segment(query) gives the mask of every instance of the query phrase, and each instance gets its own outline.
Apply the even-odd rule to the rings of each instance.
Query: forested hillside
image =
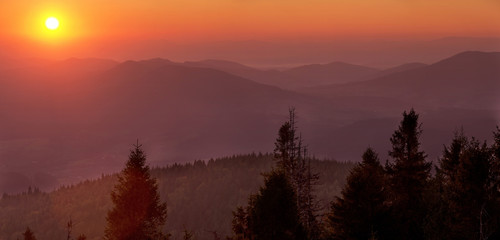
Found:
[[[162,200],[167,202],[168,213],[165,231],[171,233],[174,239],[179,239],[184,230],[192,231],[197,239],[214,239],[214,232],[221,238],[231,234],[232,211],[238,206],[243,205],[247,202],[249,196],[257,191],[263,180],[262,172],[269,171],[275,163],[271,154],[249,154],[184,164],[176,164],[163,168],[153,168],[151,172],[157,179]],[[66,186],[49,193],[43,193],[34,188],[18,195],[4,195],[0,202],[0,239],[16,239],[21,237],[28,225],[39,239],[65,239],[67,232],[66,227],[69,220],[73,222],[72,233],[74,237],[84,233],[90,239],[101,239],[104,233],[106,212],[112,207],[110,193],[116,181],[116,175],[102,177],[96,180],[89,180],[73,186]],[[324,213],[328,210],[328,204],[338,195],[353,164],[330,161],[313,160],[311,164],[313,169],[320,174],[320,183],[317,187],[316,193],[321,204],[325,206]]]

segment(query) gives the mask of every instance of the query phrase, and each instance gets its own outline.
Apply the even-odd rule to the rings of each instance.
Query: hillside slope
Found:
[[[262,172],[269,171],[274,164],[271,155],[250,154],[217,159],[206,162],[197,161],[192,164],[176,164],[163,168],[154,168],[151,175],[157,178],[162,200],[167,202],[168,208],[168,215],[165,231],[172,233],[175,240],[185,228],[194,232],[198,240],[213,239],[213,232],[217,232],[221,238],[231,233],[232,212],[238,206],[246,204],[249,195],[256,192],[263,181]],[[107,210],[111,208],[110,193],[116,181],[116,175],[102,177],[97,180],[85,181],[77,185],[63,187],[51,193],[32,192],[9,196],[5,195],[0,201],[0,239],[13,240],[19,238],[27,226],[31,227],[39,240],[60,239],[65,238],[65,228],[67,221],[72,220],[74,224],[73,235],[85,234],[89,240],[98,240],[103,235]],[[319,173],[321,182],[316,191],[318,198],[325,207],[339,193],[353,164],[314,160],[311,167]]]

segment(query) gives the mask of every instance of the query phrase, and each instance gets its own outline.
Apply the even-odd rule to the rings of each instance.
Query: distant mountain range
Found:
[[[449,107],[475,109],[498,109],[500,97],[497,90],[500,86],[500,53],[464,52],[427,66],[423,66],[382,76],[362,82],[340,85],[322,86],[306,92],[316,95],[329,96],[357,96],[386,97],[403,100],[434,108],[443,107]]]
[[[257,40],[200,42],[176,42],[166,39],[148,39],[116,43],[87,41],[88,48],[83,48],[78,51],[72,52],[73,56],[87,56],[128,60],[146,59],[158,57],[168,58],[177,61],[191,61],[195,59],[220,59],[229,60],[254,66],[274,66],[285,67],[296,66],[314,63],[327,63],[340,61],[359,65],[380,68],[387,68],[404,63],[419,62],[430,64],[462,51],[473,50],[488,52],[500,51],[500,38],[490,37],[472,37],[452,36],[435,39],[391,39],[355,38],[343,38],[325,39],[321,41],[309,41],[305,39],[299,41],[281,40],[261,41]],[[0,56],[13,58],[27,56],[40,56],[41,52],[16,47],[18,43],[5,42],[5,39],[0,39],[0,45],[3,46]]]
[[[435,160],[442,150],[443,144],[448,144],[455,130],[463,127],[466,133],[482,139],[490,139],[492,132],[499,121],[500,52],[464,52],[432,64],[413,63],[382,70],[345,63],[318,64],[279,70],[263,70],[228,61],[212,60],[179,63],[164,59],[118,62],[100,59],[72,59],[57,62],[43,61],[21,61],[11,62],[0,70],[0,174],[0,191],[14,192],[28,184],[46,188],[120,170],[130,147],[138,139],[143,143],[152,165],[162,166],[168,163],[188,161],[255,151],[272,152],[279,127],[286,119],[288,108],[294,106],[298,113],[299,130],[312,153],[319,157],[331,157],[341,161],[358,161],[364,149],[371,145],[385,158],[390,146],[389,139],[400,120],[402,112],[413,107],[420,113],[423,124],[423,148],[428,152],[430,160]],[[20,179],[20,186],[8,184],[6,179]]]
[[[296,90],[301,88],[308,87],[355,82],[369,79],[415,68],[425,66],[425,64],[419,63],[411,63],[383,70],[341,62],[334,62],[326,64],[312,64],[295,67],[284,70],[262,70],[250,67],[234,62],[218,60],[207,60],[198,62],[186,62],[185,64],[191,66],[213,68],[261,83],[277,86],[284,89]]]

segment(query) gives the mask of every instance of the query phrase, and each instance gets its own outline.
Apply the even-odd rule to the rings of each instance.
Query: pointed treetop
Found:
[[[420,145],[419,139],[422,132],[421,125],[418,120],[419,116],[412,108],[408,114],[405,110],[403,114],[403,119],[400,123],[399,127],[393,134],[390,140],[392,144],[392,151],[389,151],[389,156],[390,156],[397,161],[401,161],[405,159],[411,160],[420,159],[424,159],[428,156],[419,149]]]
[[[136,144],[132,145],[137,149],[142,147],[142,144],[139,144],[139,140],[137,137],[136,142]]]
[[[370,146],[364,153],[362,156],[362,164],[365,165],[373,166],[374,165],[380,165],[379,158],[378,160],[378,155]]]

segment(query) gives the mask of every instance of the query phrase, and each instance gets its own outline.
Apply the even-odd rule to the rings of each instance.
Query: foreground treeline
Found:
[[[474,138],[465,136],[462,132],[457,132],[451,143],[444,147],[443,154],[436,166],[432,175],[431,163],[427,161],[425,153],[420,150],[419,136],[422,132],[417,113],[412,110],[408,113],[404,112],[400,126],[391,137],[392,149],[389,153],[391,160],[382,166],[376,153],[371,149],[367,149],[363,156],[363,161],[353,169],[341,194],[331,205],[331,211],[328,217],[328,238],[335,239],[499,239],[500,221],[500,129],[494,132],[494,143],[489,145]]]
[[[310,239],[459,239],[500,239],[500,128],[494,132],[494,143],[489,145],[474,138],[465,136],[463,132],[457,132],[452,142],[444,148],[443,155],[435,166],[427,160],[425,152],[421,151],[419,138],[422,132],[418,114],[413,110],[403,113],[403,119],[391,138],[392,148],[389,152],[390,159],[382,165],[377,153],[369,147],[362,156],[362,161],[353,168],[340,195],[331,202],[330,210],[323,218],[317,214],[314,189],[317,178],[307,165],[307,154],[300,137],[295,132],[293,110],[289,121],[282,126],[276,144],[275,156],[276,166],[272,171],[266,173],[265,183],[256,194],[250,196],[246,206],[237,208],[233,215],[233,240]]]

